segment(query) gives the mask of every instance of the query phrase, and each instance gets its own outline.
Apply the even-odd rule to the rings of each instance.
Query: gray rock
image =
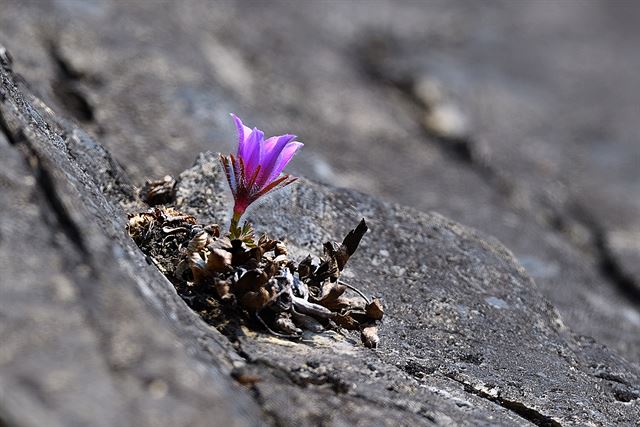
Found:
[[[336,424],[352,425],[356,419],[377,424],[378,411],[347,409],[355,418],[347,418],[328,403],[330,392],[317,401],[312,394],[300,400],[289,387],[313,384],[350,400],[355,397],[385,407],[403,408],[405,412],[427,415],[426,420],[447,424],[522,423],[526,420],[537,425],[578,424],[632,424],[638,415],[637,403],[629,405],[625,396],[636,396],[639,382],[637,368],[590,339],[573,335],[511,254],[500,243],[435,214],[425,214],[403,207],[378,202],[361,194],[302,181],[282,197],[275,197],[252,210],[248,218],[256,225],[258,231],[286,241],[290,257],[296,260],[320,251],[319,242],[344,235],[362,215],[370,219],[371,230],[345,272],[345,279],[384,301],[387,315],[380,330],[381,346],[374,354],[357,345],[358,336],[308,335],[307,341],[294,343],[248,331],[237,343],[252,365],[258,365],[265,378],[257,386],[264,406],[285,425],[313,424],[318,411],[331,414]],[[197,216],[203,222],[228,223],[230,202],[215,154],[201,154],[194,168],[181,174],[177,186],[178,208]],[[438,402],[442,398],[457,405],[454,416]],[[282,394],[301,405],[299,412],[284,404]],[[619,383],[613,366],[625,366]],[[601,401],[594,405],[588,404],[596,394]],[[395,422],[395,415],[388,414],[389,426]],[[283,376],[294,385],[283,386]],[[406,425],[420,422],[403,418]]]
[[[138,183],[184,170],[201,150],[229,152],[235,137],[227,114],[235,110],[251,124],[266,126],[267,133],[300,133],[306,149],[291,165],[294,173],[368,193],[427,212],[434,210],[500,239],[512,251],[575,332],[595,337],[631,361],[640,362],[640,312],[637,295],[638,178],[635,109],[637,91],[634,6],[604,7],[594,1],[573,5],[550,5],[537,2],[522,8],[495,2],[474,6],[458,2],[402,3],[380,0],[374,8],[355,2],[295,5],[285,1],[261,3],[190,1],[162,3],[107,0],[101,2],[0,0],[0,38],[15,52],[14,67],[49,105],[73,118],[99,138]]]
[[[242,361],[220,334],[204,325],[178,298],[170,283],[140,254],[125,232],[126,216],[108,193],[126,198],[131,191],[117,182],[120,175],[104,148],[57,117],[45,105],[16,87],[14,76],[3,66],[0,72],[0,174],[2,215],[0,219],[0,318],[0,419],[7,426],[130,426],[185,425],[210,426],[213,418],[218,425],[260,425],[260,409],[253,399],[227,376],[235,364]]]
[[[640,40],[637,23],[640,13],[638,5],[627,3],[611,8],[599,1],[579,5],[534,3],[523,8],[510,3],[499,7],[482,7],[458,16],[458,32],[446,33],[432,29],[437,42],[425,40],[424,35],[402,26],[372,30],[369,42],[368,66],[379,82],[401,89],[416,106],[431,115],[447,103],[464,107],[470,128],[467,135],[442,136],[437,127],[427,125],[425,129],[447,145],[455,143],[469,166],[482,172],[485,179],[504,192],[514,206],[532,213],[538,223],[561,232],[572,245],[592,255],[601,272],[600,287],[613,287],[618,299],[627,300],[625,311],[631,314],[626,321],[634,324],[637,331],[640,300],[640,247],[639,243],[640,217],[640,145],[636,141],[639,128],[635,112],[640,98],[639,55],[634,47]],[[446,102],[433,97],[433,90],[423,90],[435,86],[447,94]],[[514,239],[506,239],[511,248]]]
[[[380,202],[361,194],[303,181],[283,197],[275,197],[253,211],[251,218],[259,229],[287,239],[293,258],[317,250],[321,241],[341,235],[359,219],[346,206],[369,218],[372,230],[351,262],[344,277],[385,302],[387,315],[380,331],[382,341],[378,350],[365,349],[356,337],[334,333],[310,334],[299,344],[248,330],[233,343],[197,318],[176,295],[170,284],[135,247],[124,231],[125,217],[122,207],[139,208],[123,173],[96,142],[15,85],[14,76],[3,67],[1,88],[3,213],[0,224],[2,271],[0,311],[3,318],[0,385],[11,392],[0,399],[0,417],[7,426],[56,425],[319,425],[472,425],[555,424],[560,423],[631,424],[638,418],[638,370],[594,341],[574,337],[511,255],[502,245],[440,216]],[[230,204],[213,154],[204,154],[193,168],[180,175],[178,186],[179,207],[197,214],[202,221],[224,221]],[[262,378],[250,391],[235,384],[231,378],[234,369],[244,369]]]
[[[429,8],[381,2],[376,10],[355,4],[289,6],[195,1],[187,3],[87,2],[28,2],[5,0],[0,1],[0,36],[12,50],[14,68],[55,112],[14,83],[15,77],[3,68],[0,94],[1,146],[0,289],[0,391],[0,423],[9,426],[54,425],[319,425],[423,425],[568,424],[633,425],[640,416],[638,368],[620,357],[640,361],[637,306],[612,284],[626,282],[635,287],[634,206],[633,168],[604,169],[606,156],[596,156],[578,176],[549,173],[539,180],[537,156],[506,143],[537,134],[554,141],[573,141],[597,111],[571,114],[569,131],[546,128],[565,109],[554,93],[561,83],[575,78],[575,67],[538,98],[531,91],[500,98],[512,88],[507,78],[489,93],[497,110],[485,110],[452,81],[442,78],[450,100],[468,120],[469,128],[433,138],[421,128],[425,107],[399,91],[393,73],[424,78],[424,69],[401,49],[391,55],[394,64],[373,63],[393,85],[363,78],[361,49],[380,34],[397,36],[401,47],[420,49],[420,37],[448,43],[436,62],[453,79],[468,67],[448,61],[482,57],[495,44],[480,44],[481,50],[454,49],[466,34],[482,34],[482,28],[463,30],[477,17],[475,8],[432,4]],[[369,192],[426,211],[434,209],[501,239],[515,254],[520,263],[496,241],[437,215],[378,202],[367,196],[306,181],[255,209],[250,216],[260,229],[288,239],[296,257],[319,252],[322,240],[339,238],[365,215],[372,229],[346,271],[348,280],[384,299],[388,316],[380,331],[382,342],[376,352],[362,348],[357,337],[325,334],[295,344],[250,331],[232,342],[204,323],[181,302],[166,279],[140,254],[124,232],[125,210],[141,209],[126,172],[94,138],[61,116],[72,117],[108,146],[138,183],[145,176],[181,171],[198,152],[210,148],[229,152],[234,132],[224,119],[230,110],[250,115],[252,124],[271,123],[270,133],[293,131],[304,136],[306,151],[293,166],[306,175]],[[182,175],[178,192],[181,207],[206,220],[226,221],[230,202],[211,153]],[[619,141],[617,155],[633,164],[635,146],[621,132],[633,132],[637,124],[624,113],[635,98],[623,88],[604,98],[604,110],[622,111],[606,134]],[[599,37],[612,27],[596,18],[597,6],[561,13],[549,35],[585,17],[597,20],[600,30],[577,38]],[[569,171],[579,145],[540,148]],[[245,369],[263,378],[250,390],[236,385],[230,376],[234,369]],[[606,91],[601,88],[581,96],[570,90],[569,104],[596,105]],[[538,23],[547,21],[545,9],[532,5],[522,15]],[[587,221],[569,208],[574,201],[589,205]],[[509,22],[508,16],[489,8],[490,22]],[[548,222],[554,215],[567,221],[563,230]],[[616,37],[594,47],[601,56]],[[566,199],[563,186],[547,187],[557,179],[570,187]],[[591,75],[580,75],[575,81],[595,82]],[[538,288],[559,309],[560,316],[539,292]],[[0,58],[6,67],[6,50],[0,49]],[[512,39],[518,49],[527,39]],[[541,61],[552,62],[540,48]],[[470,87],[487,87],[473,79]],[[455,141],[468,132],[470,140]]]

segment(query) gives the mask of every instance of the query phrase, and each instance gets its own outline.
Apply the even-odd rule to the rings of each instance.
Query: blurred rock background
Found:
[[[522,2],[268,1],[241,1],[0,0],[0,43],[15,53],[14,69],[49,106],[74,119],[103,143],[139,185],[146,179],[177,173],[190,166],[200,151],[230,151],[235,143],[235,132],[228,114],[235,111],[248,124],[261,127],[267,134],[294,133],[305,143],[304,154],[296,157],[290,171],[315,180],[366,192],[385,200],[440,213],[495,237],[508,246],[572,329],[606,344],[631,362],[640,363],[640,49],[640,6],[634,2]]]

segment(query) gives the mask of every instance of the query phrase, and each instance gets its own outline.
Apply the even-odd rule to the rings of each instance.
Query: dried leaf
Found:
[[[278,242],[278,241],[270,239],[266,234],[263,234],[258,241],[257,245],[261,247],[264,253],[265,252],[269,252],[274,250],[275,246]]]
[[[129,217],[128,230],[154,263],[166,274],[178,275],[172,280],[187,303],[215,324],[231,320],[221,305],[232,307],[229,303],[248,311],[272,334],[287,338],[300,338],[302,329],[319,332],[337,325],[345,329],[361,331],[362,339],[367,347],[376,347],[379,341],[373,322],[382,319],[384,312],[379,299],[367,304],[367,297],[350,285],[337,281],[342,270],[368,228],[363,221],[347,235],[342,243],[325,242],[323,258],[308,256],[298,264],[290,260],[286,244],[263,235],[256,241],[248,224],[236,228],[236,234],[220,237],[220,230],[217,225],[203,226],[197,224],[194,217],[171,208],[162,207]],[[352,289],[362,296],[356,298],[344,296],[347,289]],[[193,287],[191,280],[200,285]],[[244,310],[231,310],[240,313]]]
[[[303,314],[307,314],[315,317],[324,318],[328,318],[332,317],[334,313],[325,307],[311,302],[302,298],[292,297],[293,305],[296,311]]]
[[[216,238],[220,237],[220,228],[218,224],[212,224],[205,227],[204,226],[204,230],[210,234],[212,236]]]
[[[252,259],[257,261],[263,258],[264,252],[263,248],[261,246],[257,246],[255,247],[250,249],[249,254],[249,259]]]
[[[214,283],[215,288],[218,295],[221,299],[223,299],[227,298],[230,294],[230,286],[229,281],[225,280],[216,279]]]
[[[328,301],[337,299],[339,297],[346,291],[347,287],[341,284],[337,283],[328,282],[323,284],[321,294],[319,298],[320,301]]]
[[[207,233],[203,229],[202,231],[197,232],[193,238],[189,242],[187,249],[188,253],[203,251],[206,246],[208,242],[209,238]]]
[[[233,252],[233,246],[231,242],[228,238],[223,236],[212,241],[209,246],[209,249],[220,248],[218,249],[223,249],[229,252]]]
[[[310,283],[321,283],[328,279],[332,281],[332,282],[336,282],[339,277],[339,270],[337,264],[337,262],[334,257],[330,257],[327,259],[325,259],[315,271],[310,278]]]
[[[364,345],[369,348],[376,348],[379,342],[377,327],[372,325],[368,325],[363,327],[361,331],[361,339]]]
[[[366,315],[370,318],[374,320],[380,320],[383,318],[384,312],[382,304],[380,300],[375,297],[371,302],[365,306]]]
[[[338,312],[345,310],[362,309],[364,314],[364,304],[360,298],[350,298],[343,295],[336,299],[332,301],[328,301],[323,303],[322,305],[333,311]]]
[[[298,274],[301,280],[304,280],[308,278],[313,272],[315,270],[312,265],[312,260],[311,255],[308,255],[304,260],[299,263],[297,268]]]
[[[176,180],[167,174],[162,180],[146,181],[140,193],[142,200],[150,206],[155,206],[161,204],[167,204],[172,202],[175,197],[175,188]]]
[[[296,326],[288,315],[283,312],[279,312],[277,316],[275,322],[276,327],[282,332],[286,334],[301,334],[303,331],[296,327]]]
[[[129,215],[129,220],[127,226],[127,230],[135,242],[139,245],[143,243],[148,232],[148,231],[155,221],[155,215],[148,213],[138,213],[140,214]]]
[[[356,250],[362,238],[368,229],[368,228],[364,219],[363,218],[356,228],[351,230],[344,239],[341,245],[339,245],[335,242],[327,242],[324,244],[325,252],[329,257],[335,259],[339,271],[343,270],[347,262]]]
[[[187,258],[188,262],[191,269],[194,280],[194,282],[199,283],[203,282],[208,276],[208,274],[205,270],[206,266],[204,261],[198,252],[190,254]]]
[[[258,269],[246,271],[233,285],[233,292],[237,294],[237,295],[241,295],[247,292],[256,291],[268,281],[268,279],[264,273],[264,272]]]
[[[361,240],[364,235],[368,230],[368,226],[363,218],[356,228],[350,231],[342,242],[342,246],[343,246],[348,259],[356,250]]]
[[[287,255],[283,254],[280,254],[274,258],[273,262],[277,264],[284,264],[288,263],[288,260]]]
[[[153,210],[154,214],[159,221],[172,223],[173,222],[182,222],[194,225],[197,223],[196,218],[191,215],[186,214],[181,212],[176,209],[171,207],[165,208],[156,208]]]
[[[294,323],[304,329],[312,332],[319,333],[325,330],[323,325],[314,318],[310,316],[295,312],[292,315]]]
[[[337,325],[345,329],[350,330],[356,330],[360,328],[360,324],[348,314],[337,314],[331,318]]]
[[[206,269],[210,274],[214,273],[227,271],[231,269],[231,261],[232,255],[228,252],[222,249],[213,249],[207,253]]]
[[[193,279],[192,275],[188,276],[187,272],[191,273],[191,269],[189,263],[187,259],[182,259],[178,264],[175,269],[174,274],[175,277],[182,280],[193,281]]]
[[[243,295],[240,300],[242,306],[246,309],[253,311],[258,311],[264,307],[270,299],[270,295],[265,288],[260,288],[255,292],[248,292]]]
[[[337,283],[327,282],[323,285],[321,294],[318,299],[318,303],[332,310],[337,311],[343,307],[339,300],[339,299],[346,290],[346,287]]]
[[[282,255],[286,256],[288,255],[288,251],[286,247],[282,242],[278,241],[275,244],[274,251],[277,257],[278,256]]]

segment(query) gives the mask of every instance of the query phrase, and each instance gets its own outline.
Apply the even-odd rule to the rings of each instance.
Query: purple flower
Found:
[[[294,140],[296,135],[284,135],[271,137],[265,140],[264,133],[256,128],[252,129],[244,125],[236,115],[232,114],[237,128],[239,142],[237,155],[219,156],[234,198],[232,229],[236,226],[240,218],[250,204],[262,196],[276,189],[284,187],[293,182],[298,178],[280,174],[296,152],[303,144]]]

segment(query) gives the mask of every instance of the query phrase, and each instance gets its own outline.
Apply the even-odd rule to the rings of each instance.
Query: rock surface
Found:
[[[640,221],[640,180],[637,108],[639,92],[637,4],[592,1],[552,5],[541,1],[522,6],[498,1],[469,6],[468,2],[401,3],[379,0],[375,7],[357,2],[322,3],[181,1],[151,2],[48,0],[44,1],[0,0],[0,41],[15,53],[15,68],[47,104],[73,118],[105,145],[138,183],[187,169],[198,152],[210,150],[228,152],[235,136],[227,114],[234,110],[250,123],[264,125],[268,133],[297,132],[305,143],[305,153],[294,161],[292,172],[320,181],[362,191],[427,212],[433,210],[500,239],[509,248],[574,331],[595,338],[635,363],[640,363]]]
[[[126,173],[93,138],[36,99],[11,71],[4,49],[0,69],[0,207],[0,260],[2,278],[0,285],[0,423],[10,427],[103,425],[107,426],[384,425],[585,425],[633,425],[640,416],[640,370],[596,341],[575,335],[539,291],[524,269],[500,243],[441,216],[375,200],[369,196],[303,180],[284,197],[274,197],[251,212],[257,229],[287,240],[293,258],[317,251],[322,241],[344,235],[364,215],[372,227],[343,276],[385,302],[387,316],[380,330],[381,346],[375,351],[364,348],[356,337],[323,332],[296,344],[251,330],[231,341],[198,318],[179,298],[171,285],[134,245],[125,232],[126,210],[141,209]],[[230,204],[214,154],[201,154],[194,167],[178,176],[177,207],[196,214],[201,221],[226,222]],[[239,385],[233,379],[239,370],[260,377],[254,385]]]

